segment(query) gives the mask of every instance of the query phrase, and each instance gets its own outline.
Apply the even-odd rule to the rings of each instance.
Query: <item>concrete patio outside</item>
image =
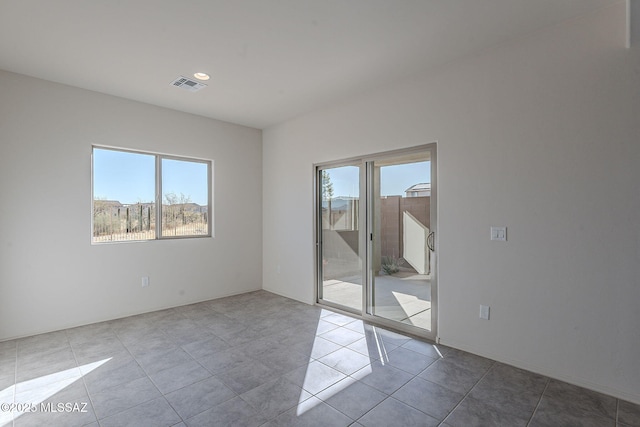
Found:
[[[397,273],[390,275],[376,275],[374,279],[374,301],[373,314],[377,316],[422,328],[431,331],[431,284],[429,275],[421,275],[410,269],[404,268]],[[337,278],[323,281],[323,299],[359,310],[362,308],[362,278],[358,275],[354,276]]]

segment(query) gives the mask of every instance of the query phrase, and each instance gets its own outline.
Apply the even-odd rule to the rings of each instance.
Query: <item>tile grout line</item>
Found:
[[[440,423],[444,423],[447,418],[456,410],[469,395],[473,390],[489,373],[492,370],[496,363],[494,360],[491,365],[487,370],[473,385],[464,395],[462,399],[451,409],[443,419]]]
[[[243,402],[256,411],[256,415],[260,415],[259,412],[259,408],[255,407],[252,403],[243,398],[241,394],[236,393],[235,391],[231,390],[235,395],[238,398]],[[274,420],[281,415],[287,412],[302,402],[298,402],[298,403],[272,417],[269,418],[263,423],[260,425],[264,425]],[[302,392],[304,389],[286,378],[284,376],[293,370],[280,375],[275,381],[281,378],[298,387],[299,387]],[[217,378],[215,373],[205,367],[201,364],[204,369],[211,373],[214,378]],[[234,345],[229,344],[229,349],[233,349],[239,347],[243,345],[238,345],[232,346]],[[200,364],[200,361],[194,358],[194,360]],[[316,396],[310,393],[309,393],[312,398]],[[226,402],[234,398],[232,398],[225,401]],[[309,356],[310,359],[317,360],[312,358]],[[220,337],[223,341],[225,339]],[[248,356],[252,359],[254,357]],[[224,403],[223,401],[218,404]],[[311,363],[310,361],[306,364]],[[293,369],[295,370],[299,368]],[[305,399],[305,401],[309,399]]]
[[[417,374],[411,379],[406,383],[404,384],[393,393],[394,394],[402,388],[406,386],[407,384],[415,379],[419,379],[423,381],[427,382],[436,386],[445,388],[450,391],[454,392],[456,391],[452,390],[445,386],[423,378],[418,376],[429,368],[427,367],[422,371],[418,374]],[[400,401],[406,405],[426,414],[436,419],[437,419],[435,415],[429,413],[408,403],[396,398],[396,400]],[[448,416],[462,401],[466,395],[463,395],[463,398],[451,409],[439,423],[442,424]],[[394,397],[391,394],[390,397]]]
[[[238,397],[240,400],[248,405],[256,411],[256,415],[260,415],[258,409],[252,404],[243,398],[242,395],[229,388],[229,390],[235,395],[228,399],[218,403],[213,406],[217,406]],[[213,371],[204,366],[201,362],[185,349],[179,346],[181,348],[197,363],[204,369],[211,374],[211,378],[215,378],[223,384],[228,388],[228,386],[221,380],[217,376]],[[220,339],[229,345],[229,349],[232,349],[240,347],[245,344],[239,344],[233,345],[225,340],[223,338],[212,332],[213,336]],[[208,408],[196,414],[194,414],[190,419],[212,408]],[[184,424],[187,420],[182,418],[183,417],[178,414]],[[265,422],[268,422],[282,414],[278,414],[277,416],[270,419]],[[194,320],[189,318],[190,317],[186,315],[184,316],[190,320]],[[169,401],[169,405],[173,408],[173,406]],[[209,329],[207,325],[203,326]],[[284,376],[282,374],[279,378]],[[287,411],[291,409],[292,408],[288,408]],[[189,386],[185,386],[184,388]]]
[[[219,378],[217,376],[213,371],[209,369],[205,366],[197,359],[187,351],[188,350],[183,349],[192,359],[206,371],[212,375],[208,378],[214,378],[222,384],[232,392],[234,396],[230,398],[220,402],[186,419],[182,418],[182,417],[168,400],[162,392],[161,393],[163,396],[178,415],[181,418],[182,422],[186,424],[187,419],[192,418],[217,406],[227,402],[237,397],[250,406],[253,407],[250,403],[245,401],[240,394],[236,392],[232,389]],[[185,386],[177,390],[172,391],[171,393],[185,388],[202,381],[209,379],[207,378]],[[224,339],[215,334],[212,335],[219,338],[224,341]],[[232,349],[236,347],[232,346],[230,344],[229,349]],[[183,346],[178,346],[181,348]]]
[[[392,397],[392,395],[387,395],[387,397],[373,407],[362,415],[356,420],[353,422],[357,422],[369,413],[371,412],[383,403],[392,398],[397,401],[401,403],[407,405],[403,402],[399,401],[399,400]]]
[[[166,397],[165,393],[160,390],[158,386],[152,378],[147,370],[142,367],[135,356],[128,347],[122,340],[117,331],[113,330],[114,334],[120,343],[131,357],[144,374],[144,377],[148,379],[158,392],[163,399],[176,414],[180,418],[180,422],[176,423],[175,425],[186,422]],[[183,350],[181,346],[177,344],[164,328],[158,327],[157,329],[170,341],[177,345],[177,347]],[[131,408],[128,408],[117,413],[110,415],[104,419],[124,412],[154,400],[158,399],[157,397],[138,404]],[[203,366],[189,353],[185,351],[192,359],[213,376],[214,375]],[[182,313],[178,312],[179,315],[186,319],[188,318]]]
[[[181,422],[185,422],[182,418],[173,407],[164,394],[158,387],[144,368],[140,365],[138,361],[130,350],[128,346],[122,342],[120,337],[115,330],[112,331],[120,343],[131,357],[136,364],[142,371],[146,377],[156,389],[160,395],[176,414],[180,418]],[[125,409],[113,414],[111,414],[101,419],[103,420],[122,413],[157,399],[157,397],[138,404],[130,408]],[[164,335],[166,335],[170,340],[170,337],[166,334],[164,330],[160,329]],[[101,424],[99,418],[98,423]],[[113,387],[119,387],[118,385]]]
[[[165,400],[171,406],[168,401],[148,374],[147,371],[142,368],[133,354],[129,348],[122,340],[115,329],[109,324],[109,328],[116,338],[139,368],[144,372],[145,376],[151,383]],[[111,414],[103,418],[99,419],[97,415],[96,416],[99,425],[103,425],[100,421],[119,414],[148,402],[156,399],[151,399],[134,406],[134,407],[125,409],[113,414]],[[87,392],[91,399],[91,394],[90,396],[87,386]],[[96,392],[98,393],[103,392],[107,389]],[[161,332],[166,335],[164,331]],[[118,385],[113,387],[119,387]],[[179,414],[175,413],[179,416]],[[84,382],[84,375],[83,380]],[[86,381],[85,386],[86,388]]]
[[[544,388],[532,413],[527,423],[527,427],[530,425],[541,403],[545,393],[547,390],[551,381],[551,379],[547,377],[546,378],[546,383]]]
[[[357,420],[360,419],[375,408],[392,396],[386,393],[379,390],[377,391],[379,391],[386,395],[386,396],[383,400],[360,416],[358,419],[353,419],[347,414],[332,406],[331,404],[320,398],[317,395],[327,389],[341,381],[346,380],[344,379],[350,378],[354,380],[359,382],[359,380],[351,376],[352,375],[356,372],[360,371],[358,370],[351,374],[345,374],[346,376],[345,378],[329,386],[315,394],[312,394],[313,397],[315,397],[330,407],[346,416],[348,418],[353,421],[348,425],[354,425],[352,424],[357,423]],[[348,349],[348,347],[349,346],[336,343],[334,344],[340,345],[340,348],[335,350],[334,351],[327,354],[331,354],[336,352],[342,349]],[[319,362],[326,366],[328,366],[320,361],[319,359],[314,359]],[[322,338],[321,335],[316,335],[314,336]],[[366,333],[364,336],[365,340],[366,338]],[[371,358],[370,357],[370,362],[372,362]],[[304,390],[304,387],[300,389]],[[333,342],[333,341],[328,340],[328,341]],[[349,345],[353,344],[352,342],[351,344],[347,344]],[[363,368],[360,369],[364,369],[364,366]],[[376,390],[378,389],[373,388]],[[347,329],[349,328],[344,328]],[[324,357],[327,355],[323,356]]]
[[[69,338],[69,334],[68,330],[69,329],[65,330],[65,335],[69,344],[71,350],[78,370],[79,370],[81,379],[88,399],[91,405],[96,422],[100,425],[94,403],[90,393],[89,392],[85,379],[85,377],[82,373],[80,369],[80,365],[77,357],[75,351],[74,347]]]
[[[159,328],[167,337],[171,341],[187,354],[196,363],[207,372],[211,375],[209,378],[214,378],[226,386],[235,396],[222,402],[219,402],[217,405],[221,404],[236,397],[240,397],[237,393],[224,384],[214,373],[208,369],[197,359],[180,345],[174,341],[170,335],[162,328]],[[155,383],[148,372],[142,367],[141,368],[151,382],[156,388],[167,403],[185,425],[188,418],[183,418],[182,416],[167,398],[165,393],[163,393]],[[205,378],[167,393],[168,394],[180,390],[207,379]],[[198,413],[191,416],[194,417],[212,408],[208,408]],[[185,313],[178,313],[186,319],[191,320]],[[161,372],[172,368],[168,368],[157,372]],[[215,333],[213,337],[218,337]],[[173,424],[175,425],[181,424],[179,423]],[[133,356],[135,361],[135,357]]]
[[[425,371],[439,359],[435,359],[430,365],[426,367],[417,374],[413,374],[404,370],[400,368],[396,367],[395,368],[401,371],[411,375],[413,377],[399,387],[393,393],[389,394],[383,391],[379,390],[374,387],[371,387],[381,392],[386,395],[386,397],[367,411],[354,421],[354,423],[357,423],[359,419],[360,419],[372,411],[390,398],[392,398],[397,401],[409,407],[419,411],[432,418],[437,419],[436,417],[423,411],[423,410],[414,407],[392,396],[395,393],[414,379],[418,378],[421,373]],[[439,422],[439,425],[443,423],[445,418],[454,410],[452,409],[443,419],[443,420]],[[347,377],[355,380],[356,381],[360,382],[360,380],[349,375]],[[437,384],[425,379],[419,378],[436,385],[440,386],[442,385]],[[337,408],[334,408],[335,409],[342,413],[346,416],[350,418],[348,415],[341,411]],[[426,357],[430,357],[419,353],[412,350],[411,351]],[[325,400],[319,399],[324,402],[333,408],[328,402],[323,401]],[[402,347],[401,345],[396,348]],[[457,407],[460,402],[455,406]],[[405,348],[406,350],[411,350],[406,348]],[[483,375],[481,379],[485,376]],[[461,401],[465,398],[463,397]],[[361,383],[365,385],[365,383]],[[346,348],[346,346],[343,347]]]

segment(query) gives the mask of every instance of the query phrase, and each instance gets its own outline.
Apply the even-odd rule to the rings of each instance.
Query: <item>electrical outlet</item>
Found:
[[[142,287],[148,287],[149,285],[149,277],[147,276],[143,276],[142,279]]]
[[[489,320],[490,314],[490,306],[480,305],[480,311],[479,315],[480,319]]]

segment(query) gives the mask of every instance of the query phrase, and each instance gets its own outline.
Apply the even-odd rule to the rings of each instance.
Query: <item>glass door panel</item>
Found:
[[[338,305],[345,309],[361,312],[363,306],[362,302],[363,264],[360,229],[360,165],[348,165],[344,166],[318,169],[318,222],[319,254],[318,264],[319,280],[319,300]]]
[[[369,199],[370,212],[368,217],[371,236],[369,276],[370,288],[368,300],[368,313],[374,316],[431,331],[432,327],[432,262],[431,201],[431,158],[429,150],[369,162]]]

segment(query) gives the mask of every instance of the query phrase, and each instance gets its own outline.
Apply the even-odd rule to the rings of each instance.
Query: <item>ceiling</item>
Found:
[[[615,0],[178,0],[0,0],[0,69],[257,128],[264,128],[364,91],[410,76],[468,54],[611,4]],[[211,74],[208,87],[194,93],[169,85],[179,75],[190,77],[199,70]]]

